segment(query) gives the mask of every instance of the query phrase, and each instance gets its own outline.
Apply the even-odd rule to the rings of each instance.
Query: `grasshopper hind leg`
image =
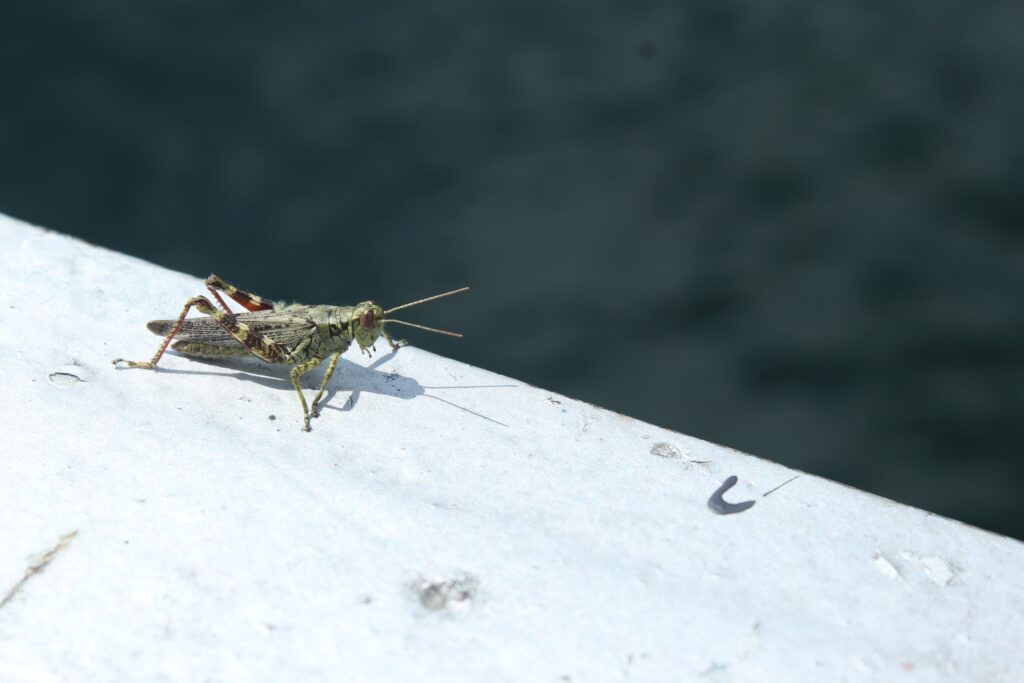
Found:
[[[191,298],[187,301],[181,313],[166,336],[163,342],[150,361],[133,361],[121,358],[112,360],[115,366],[122,365],[132,368],[154,369],[174,337],[180,330],[190,309],[194,306],[204,313],[211,314],[215,310],[205,297],[199,296]]]
[[[226,282],[215,274],[211,274],[205,281],[206,286],[227,313],[231,313],[230,309],[219,295],[218,290],[223,292],[250,312],[276,309],[278,305],[272,301],[240,289]]]
[[[182,328],[186,316],[191,308],[195,307],[202,313],[210,316],[233,338],[251,354],[269,363],[285,363],[289,354],[285,347],[238,320],[235,315],[226,313],[214,307],[205,296],[197,296],[188,300],[177,320],[152,359],[146,362],[128,360],[119,358],[113,361],[114,365],[123,365],[132,368],[154,369],[156,365],[174,338]]]

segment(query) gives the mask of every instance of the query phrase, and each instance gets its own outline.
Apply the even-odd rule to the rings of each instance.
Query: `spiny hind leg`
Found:
[[[251,353],[264,361],[272,363],[282,363],[286,361],[288,353],[284,347],[243,323],[238,321],[235,315],[226,313],[214,307],[205,296],[197,296],[188,300],[171,331],[167,336],[152,359],[147,362],[131,361],[123,359],[114,359],[113,364],[123,363],[128,367],[154,369],[173,338],[180,330],[190,309],[194,307],[201,312],[212,317],[237,341]]]
[[[275,309],[276,305],[273,301],[242,290],[226,282],[216,274],[212,274],[204,281],[207,287],[226,312],[230,315],[231,311],[220,296],[218,290],[222,291],[250,312]]]
[[[313,358],[293,367],[290,373],[291,379],[299,398],[303,412],[303,430],[308,432],[311,431],[310,424],[310,413],[299,383],[300,377],[310,370],[316,367],[322,362],[323,358]]]
[[[199,296],[188,300],[171,331],[165,338],[160,347],[150,361],[132,361],[120,358],[112,360],[114,365],[123,364],[127,367],[134,368],[154,369],[157,363],[163,355],[174,336],[179,332],[190,309],[194,306],[202,312],[215,311],[209,301],[205,297]]]
[[[333,374],[340,359],[341,352],[334,354],[326,371],[318,392],[312,403],[310,414],[314,418],[319,418],[319,403],[324,393],[325,389]]]

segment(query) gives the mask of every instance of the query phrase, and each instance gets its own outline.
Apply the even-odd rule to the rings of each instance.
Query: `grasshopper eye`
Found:
[[[362,327],[367,328],[372,328],[375,323],[375,318],[374,311],[371,309],[364,313],[360,318],[360,323]]]

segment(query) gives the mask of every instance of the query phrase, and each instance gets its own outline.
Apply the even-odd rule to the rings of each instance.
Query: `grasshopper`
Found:
[[[299,397],[303,413],[303,431],[310,431],[310,417],[319,417],[319,403],[342,355],[355,340],[363,353],[370,353],[379,337],[383,336],[394,351],[407,343],[403,340],[395,341],[384,327],[385,323],[394,323],[455,337],[461,334],[385,317],[394,312],[466,291],[466,287],[418,300],[385,310],[373,301],[365,301],[354,306],[283,304],[240,290],[211,273],[204,284],[220,305],[220,310],[203,295],[190,298],[176,320],[153,320],[146,325],[149,331],[166,338],[150,361],[132,361],[119,358],[113,361],[113,365],[134,368],[154,369],[173,339],[178,338],[171,348],[191,357],[215,359],[252,355],[269,363],[293,365],[289,376]],[[329,355],[331,359],[310,411],[299,383],[302,376],[322,363]],[[249,312],[233,313],[218,292],[223,292]],[[193,308],[210,317],[186,319],[186,314]]]

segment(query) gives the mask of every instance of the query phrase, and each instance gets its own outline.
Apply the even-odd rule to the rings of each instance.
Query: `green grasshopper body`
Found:
[[[214,359],[253,355],[267,362],[293,365],[290,375],[303,409],[303,429],[310,432],[310,417],[318,417],[320,400],[342,354],[355,342],[365,353],[382,335],[395,351],[406,342],[393,340],[383,326],[391,322],[452,336],[462,335],[385,317],[392,312],[468,290],[464,288],[426,298],[386,310],[371,300],[352,306],[281,304],[238,289],[211,274],[205,284],[222,308],[217,308],[204,296],[189,298],[177,320],[155,320],[147,324],[147,329],[166,338],[152,359],[144,362],[115,359],[112,363],[138,368],[153,369],[174,338],[173,349],[189,356]],[[332,357],[310,411],[299,384],[300,377],[328,358]],[[248,311],[234,314],[220,296],[221,290]],[[185,319],[193,307],[209,317]]]

